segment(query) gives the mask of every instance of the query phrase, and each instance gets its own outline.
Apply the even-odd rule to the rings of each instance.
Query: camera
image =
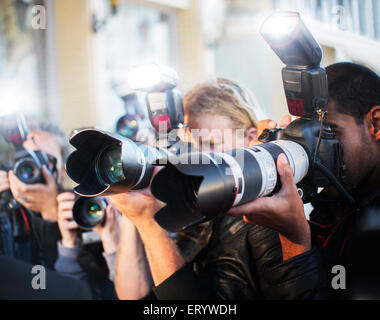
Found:
[[[115,129],[116,133],[126,138],[136,141],[142,142],[147,140],[146,134],[152,133],[153,129],[148,118],[148,114],[146,108],[146,92],[139,92],[131,91],[130,87],[125,85],[123,82],[113,87],[115,91],[120,98],[123,102],[125,110],[125,114],[118,119],[116,123]]]
[[[160,159],[166,159],[169,153],[175,153],[182,145],[176,135],[172,142],[170,133],[183,122],[183,114],[182,99],[179,91],[175,89],[178,79],[174,70],[156,65],[139,66],[131,71],[129,80],[133,89],[145,92],[149,116],[158,136],[165,136],[162,146],[152,147],[136,142],[124,137],[97,128],[87,128],[76,130],[70,139],[70,144],[77,149],[67,158],[66,169],[69,177],[78,184],[74,189],[75,193],[82,196],[89,197],[119,193],[146,188],[150,184],[155,162]]]
[[[0,133],[8,144],[14,147],[14,153],[12,163],[10,167],[14,172],[18,179],[27,184],[45,183],[42,172],[42,166],[45,165],[47,169],[51,171],[52,174],[55,169],[56,159],[53,157],[40,150],[31,151],[24,148],[23,144],[27,137],[28,133],[28,129],[24,118],[21,113],[20,113],[3,116],[0,121],[1,126]],[[53,169],[51,169],[51,164],[53,164]]]
[[[342,147],[329,127],[323,124],[323,107],[328,103],[328,88],[326,72],[320,65],[322,54],[321,48],[303,23],[298,13],[294,12],[275,13],[266,20],[261,30],[263,37],[286,65],[282,74],[289,112],[299,118],[291,123],[286,129],[267,131],[260,138],[266,143],[252,147],[223,153],[199,153],[181,154],[179,158],[169,157],[168,163],[154,178],[151,185],[152,195],[167,204],[155,214],[156,221],[167,231],[176,232],[225,214],[231,208],[254,200],[260,197],[274,195],[281,186],[276,164],[279,154],[284,153],[293,171],[294,177],[304,202],[309,202],[317,193],[318,188],[333,185],[347,197],[348,201],[354,201],[343,186],[345,179],[345,167],[343,162]]]
[[[105,224],[107,203],[103,197],[95,197],[91,198],[81,197],[77,197],[74,203],[72,211],[73,211],[73,218],[80,228],[84,230],[90,230],[95,227],[99,225]]]

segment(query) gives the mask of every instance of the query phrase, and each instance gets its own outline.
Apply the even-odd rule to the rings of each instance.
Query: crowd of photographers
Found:
[[[48,154],[54,171],[42,166],[43,183],[26,184],[11,170],[0,170],[0,190],[2,197],[0,218],[1,297],[12,298],[34,297],[25,293],[31,281],[6,284],[18,277],[26,279],[31,269],[22,267],[22,261],[31,265],[41,265],[52,271],[47,287],[52,286],[50,298],[139,299],[333,299],[356,298],[361,294],[370,294],[350,284],[364,278],[365,267],[358,268],[358,250],[365,255],[373,255],[370,242],[362,252],[356,232],[360,218],[376,211],[380,205],[380,79],[376,73],[365,67],[354,63],[338,63],[326,68],[329,88],[326,122],[342,146],[348,192],[354,200],[354,204],[347,202],[334,187],[324,188],[312,202],[314,209],[308,220],[305,215],[304,206],[293,177],[292,169],[284,155],[277,157],[277,168],[282,187],[277,193],[233,208],[226,214],[176,233],[166,232],[153,217],[164,204],[153,196],[149,188],[109,196],[104,223],[96,226],[89,232],[80,229],[73,217],[74,193],[62,187],[69,144],[61,131],[51,125],[32,123],[24,147],[29,150],[40,150]],[[183,97],[186,126],[181,138],[193,142],[200,151],[213,151],[217,152],[259,144],[258,137],[263,130],[278,127],[274,121],[267,120],[258,122],[255,115],[256,103],[251,93],[232,81],[222,78],[198,85]],[[331,284],[334,266],[343,266],[348,274],[349,282],[343,290],[337,290]],[[209,135],[215,129],[243,130],[244,134],[234,141],[224,141],[223,136]],[[81,290],[72,292],[63,286],[67,278],[78,280],[77,286],[84,286]],[[19,206],[9,207],[4,199],[7,189]],[[286,127],[292,120],[286,115],[279,127]],[[57,296],[52,291],[61,291]]]

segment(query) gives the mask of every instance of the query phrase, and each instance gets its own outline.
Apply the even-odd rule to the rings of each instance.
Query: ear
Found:
[[[249,143],[256,140],[258,137],[258,132],[256,128],[250,128],[249,130],[248,128],[247,135],[248,141]]]
[[[380,104],[379,106],[375,106],[370,110],[368,114],[370,123],[371,123],[371,134],[373,134],[376,138],[376,140],[380,141]]]

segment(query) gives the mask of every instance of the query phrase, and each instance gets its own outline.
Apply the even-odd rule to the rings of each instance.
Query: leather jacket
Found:
[[[281,243],[277,233],[271,230],[252,224],[246,224],[242,218],[222,216],[214,220],[192,228],[179,234],[176,240],[178,246],[188,263],[158,286],[153,288],[156,298],[168,300],[175,299],[212,299],[235,300],[270,299],[320,299],[326,297],[326,283],[318,251],[314,249],[285,262],[282,261]]]
[[[348,205],[346,201],[342,200],[336,200],[332,201],[322,195],[314,205],[314,209],[310,216],[310,222],[312,235],[314,243],[318,246],[323,262],[324,271],[330,284],[336,275],[333,271],[334,266],[341,266],[345,268],[345,278],[346,280],[345,289],[337,289],[330,285],[328,296],[329,299],[357,299],[360,295],[367,298],[375,297],[369,289],[377,284],[376,293],[376,299],[380,298],[378,287],[380,284],[379,261],[374,252],[378,252],[380,248],[379,242],[380,238],[380,191],[380,185],[379,185],[361,199],[354,205]],[[371,229],[367,231],[360,230],[362,223],[365,219]],[[371,214],[371,220],[368,220],[368,214]],[[372,225],[378,221],[379,226]],[[362,284],[368,280],[368,285]],[[375,270],[372,274],[370,270]]]

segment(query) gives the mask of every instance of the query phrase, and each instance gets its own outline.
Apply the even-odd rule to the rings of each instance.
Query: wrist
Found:
[[[110,254],[116,252],[118,248],[119,238],[115,236],[109,236],[111,237],[106,236],[102,236],[101,238],[103,247],[105,253]]]
[[[311,237],[310,228],[308,224],[302,228],[298,233],[299,234],[289,237],[279,234],[282,249],[283,257],[283,261],[286,261],[296,256],[304,253],[311,250]]]
[[[61,242],[62,246],[65,247],[70,248],[74,248],[76,247],[78,242],[77,239],[62,239]]]
[[[53,222],[57,222],[58,220],[58,215],[57,206],[53,206],[47,209],[43,209],[41,212],[41,215],[43,219],[49,221]]]

